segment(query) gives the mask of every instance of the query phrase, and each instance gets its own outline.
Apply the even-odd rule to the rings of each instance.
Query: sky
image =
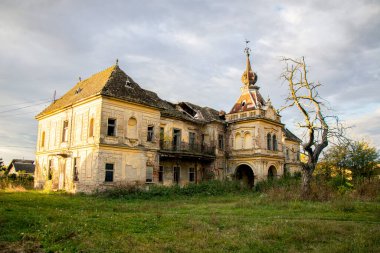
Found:
[[[83,79],[112,65],[119,59],[119,66],[143,88],[154,91],[162,98],[173,102],[186,101],[228,112],[240,95],[241,77],[245,67],[245,39],[250,41],[252,66],[258,77],[257,83],[264,98],[270,98],[275,108],[279,108],[286,103],[287,86],[280,77],[284,67],[281,57],[297,58],[304,56],[310,71],[309,79],[323,84],[319,91],[330,107],[350,128],[349,135],[356,139],[365,139],[380,150],[380,2],[375,0],[309,1],[272,1],[268,0],[232,1],[182,0],[138,1],[54,0],[1,0],[0,5],[0,154],[7,164],[14,158],[34,159],[37,134],[37,122],[34,117],[53,99],[54,92],[60,97],[77,83],[79,76]],[[281,113],[283,123],[297,134],[296,123],[300,120],[298,112],[290,110]]]

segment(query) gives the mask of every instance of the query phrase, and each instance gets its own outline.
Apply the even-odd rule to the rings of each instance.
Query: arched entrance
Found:
[[[277,171],[275,167],[276,166],[271,165],[268,170],[268,179],[275,179],[277,176]]]
[[[250,187],[253,187],[254,185],[254,175],[253,171],[251,167],[245,164],[241,164],[243,165],[239,165],[236,169],[236,180],[240,180],[241,181],[245,184]]]

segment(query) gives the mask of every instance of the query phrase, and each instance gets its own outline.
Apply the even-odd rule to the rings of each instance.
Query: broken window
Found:
[[[115,135],[116,125],[116,119],[109,118],[108,121],[107,135],[110,136],[115,136],[116,134]]]
[[[93,137],[94,135],[94,118],[92,118],[90,119],[89,130],[89,137]]]
[[[195,182],[195,169],[193,168],[189,168],[189,182]]]
[[[271,142],[271,136],[269,132],[267,135],[267,149],[269,150],[273,149],[271,147],[272,142],[271,144],[272,140]]]
[[[105,182],[113,182],[114,178],[113,180],[114,174],[114,164],[108,163],[106,163],[105,166]]]
[[[75,181],[79,181],[79,169],[80,159],[79,157],[75,157],[73,163],[73,180]]]
[[[224,150],[224,136],[220,134],[218,136],[218,147],[220,150]]]
[[[50,160],[49,161],[48,167],[47,180],[52,180],[52,176],[54,167],[53,168],[54,164],[53,166],[53,161],[52,159]]]
[[[180,179],[180,167],[175,166],[174,168],[173,166],[173,182],[177,184],[179,183]]]
[[[159,182],[162,183],[163,183],[164,173],[164,167],[163,166],[159,166],[158,179]]]
[[[63,123],[63,127],[62,138],[62,142],[67,142],[68,140],[68,122],[66,119]]]
[[[153,181],[153,167],[149,167],[151,166],[147,167],[146,168],[146,182],[148,183],[152,183]]]
[[[277,146],[277,142],[276,135],[273,135],[273,150],[276,151],[277,151],[278,147]]]
[[[195,134],[194,132],[189,132],[189,145],[191,150],[193,150],[195,147],[195,137],[196,139]]]
[[[154,127],[152,126],[148,126],[147,139],[148,142],[152,142],[154,138]]]

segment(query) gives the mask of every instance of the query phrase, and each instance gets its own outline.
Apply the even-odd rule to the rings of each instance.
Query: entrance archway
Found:
[[[254,175],[253,171],[251,167],[245,164],[241,164],[243,165],[239,165],[236,169],[236,180],[240,180],[241,181],[245,184],[250,187],[253,187],[254,185]]]
[[[275,167],[276,166],[271,165],[268,170],[268,179],[275,179],[277,176],[277,171]]]

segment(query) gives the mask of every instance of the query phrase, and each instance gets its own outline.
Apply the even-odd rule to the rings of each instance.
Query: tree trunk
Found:
[[[309,199],[309,198],[311,194],[311,188],[312,174],[312,170],[308,169],[303,169],[302,178],[302,191],[301,195],[302,199]]]

